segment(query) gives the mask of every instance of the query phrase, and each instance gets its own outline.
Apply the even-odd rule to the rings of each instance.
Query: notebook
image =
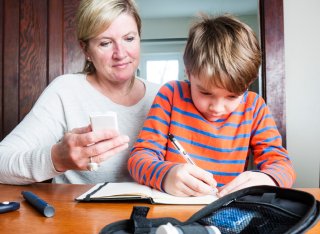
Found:
[[[101,201],[110,202],[126,201],[137,202],[145,202],[153,204],[197,204],[202,205],[209,204],[218,199],[218,198],[215,194],[203,196],[193,197],[184,197],[174,196],[149,187],[144,185],[139,184],[135,182],[124,182],[120,183],[101,183],[97,184],[86,192],[81,195],[75,199],[76,201],[85,202]]]

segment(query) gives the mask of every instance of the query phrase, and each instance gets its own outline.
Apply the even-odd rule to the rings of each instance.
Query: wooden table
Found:
[[[139,203],[79,203],[73,200],[93,186],[91,185],[50,184],[48,183],[39,183],[25,186],[0,185],[0,201],[15,201],[20,202],[20,209],[16,211],[0,214],[0,233],[59,233],[98,233],[106,225],[113,222],[129,218],[134,205],[143,205]],[[202,205],[182,206],[184,205],[158,205],[142,204],[145,206],[149,206],[150,210],[148,214],[148,218],[167,217],[173,217],[181,221],[185,221],[192,215],[203,207]],[[46,218],[39,213],[24,200],[20,192],[25,190],[32,191],[44,200],[55,207],[56,212],[54,217]],[[306,188],[300,189],[313,194],[320,201],[320,188]],[[307,233],[320,233],[320,222]]]

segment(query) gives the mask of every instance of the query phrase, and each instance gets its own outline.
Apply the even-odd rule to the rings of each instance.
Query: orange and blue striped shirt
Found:
[[[212,173],[219,186],[227,184],[241,173],[247,170],[250,155],[253,155],[253,161],[258,171],[265,173],[272,177],[280,187],[291,187],[295,179],[295,174],[286,149],[282,145],[282,140],[272,116],[267,106],[262,98],[254,92],[246,91],[240,104],[227,118],[211,122],[205,119],[193,104],[190,91],[190,83],[186,81],[170,81],[160,89],[155,99],[142,129],[132,150],[128,163],[128,168],[132,177],[138,182],[163,191],[162,184],[163,178],[170,169],[178,163],[186,162],[168,138],[168,133],[173,134],[190,156],[196,165]]]

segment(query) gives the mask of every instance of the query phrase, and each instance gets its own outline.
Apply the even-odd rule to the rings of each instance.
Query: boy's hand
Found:
[[[221,197],[241,189],[253,186],[262,185],[267,185],[276,186],[276,184],[274,180],[268,175],[264,173],[260,172],[257,172],[247,171],[242,173],[229,183],[219,189],[219,191],[218,196]]]
[[[170,170],[165,177],[163,183],[164,183],[163,187],[166,192],[173,195],[178,196],[201,196],[211,194],[216,190],[216,186],[217,184],[212,175],[212,174],[194,165],[189,164],[181,164],[177,165]]]

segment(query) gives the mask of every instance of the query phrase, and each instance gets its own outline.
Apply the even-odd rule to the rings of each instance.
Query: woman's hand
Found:
[[[173,167],[167,174],[164,179],[163,184],[163,188],[167,193],[178,196],[200,196],[204,195],[213,194],[216,189],[217,184],[212,175],[212,174],[194,165],[188,164],[180,164]]]
[[[94,132],[91,129],[90,124],[89,126],[81,128],[74,129],[70,132],[65,133],[61,141],[54,145],[51,150],[51,155],[54,166],[57,171],[63,172],[67,170],[88,170],[88,164],[90,161],[90,156],[92,161],[99,164],[115,154],[127,148],[128,148],[129,137],[124,135],[120,135],[117,131],[112,130],[108,131],[104,131]]]
[[[242,173],[229,183],[219,189],[219,191],[218,196],[221,197],[241,189],[253,186],[262,185],[267,185],[276,186],[275,182],[270,176],[266,174],[261,172],[246,171]]]

